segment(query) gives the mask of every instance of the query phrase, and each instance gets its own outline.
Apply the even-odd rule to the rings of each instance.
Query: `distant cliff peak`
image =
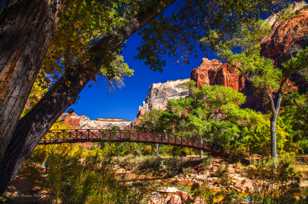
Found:
[[[166,108],[168,101],[172,99],[177,99],[183,97],[189,96],[189,92],[187,84],[190,80],[191,79],[178,79],[180,80],[169,81],[162,83],[156,83],[152,84],[151,89],[150,87],[149,93],[146,99],[143,103],[142,106],[139,107],[138,116],[150,111],[154,109],[162,110]]]
[[[118,127],[122,129],[125,128],[129,127],[131,125],[131,121],[125,119],[117,118],[99,118],[95,120],[91,120],[91,119],[83,115],[79,115],[74,112],[69,112],[71,113],[66,113],[62,115],[62,119],[64,123],[65,124],[73,128],[78,129],[105,129],[114,127]]]

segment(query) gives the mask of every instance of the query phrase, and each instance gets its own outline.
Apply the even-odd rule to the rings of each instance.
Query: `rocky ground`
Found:
[[[206,202],[199,196],[194,195],[193,188],[205,186],[210,191],[217,195],[224,190],[233,191],[243,195],[249,195],[259,191],[265,186],[266,181],[258,179],[252,176],[248,166],[244,166],[240,163],[230,163],[218,158],[201,158],[197,157],[173,158],[130,158],[119,158],[114,160],[115,164],[115,175],[117,179],[130,185],[142,184],[143,191],[146,192],[145,197],[146,203],[153,204],[178,204],[191,203],[200,204]],[[303,189],[307,189],[308,165],[304,163],[297,163],[296,168],[303,176],[300,184]],[[222,197],[217,196],[217,204]]]
[[[215,194],[215,198],[217,203],[224,198],[219,196],[221,192],[225,190],[237,192],[243,195],[248,195],[260,189],[261,184],[265,182],[251,177],[246,167],[239,163],[230,163],[218,158],[201,158],[197,156],[180,158],[145,156],[138,157],[130,156],[113,158],[111,163],[115,178],[120,182],[138,189],[145,194],[142,203],[153,204],[183,204],[188,203],[201,204],[206,202],[199,195],[194,193],[194,189],[206,186],[207,190]],[[6,197],[13,198],[9,203],[50,203],[49,198],[50,192],[44,186],[44,181],[46,176],[43,168],[39,165],[33,164],[25,167],[9,188]],[[303,188],[308,188],[308,165],[302,161],[296,165],[297,171],[302,173],[303,176],[301,182]],[[31,169],[31,176],[29,173]]]

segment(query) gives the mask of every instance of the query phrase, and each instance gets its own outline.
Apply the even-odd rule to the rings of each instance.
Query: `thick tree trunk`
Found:
[[[19,2],[9,7],[0,17],[0,159],[2,158],[7,146],[11,140],[14,129],[23,109],[32,86],[42,62],[44,56],[46,52],[48,43],[52,36],[54,30],[58,12],[60,8],[60,0],[48,1],[50,0],[20,0]]]
[[[17,172],[18,168],[25,157],[29,155],[40,139],[45,134],[55,121],[65,110],[69,106],[74,103],[79,93],[82,89],[86,82],[94,78],[97,70],[92,68],[92,70],[85,65],[84,66],[77,68],[69,75],[67,75],[58,81],[32,110],[24,117],[19,121],[16,127],[11,140],[2,160],[0,160],[0,195],[4,192],[11,178]],[[149,11],[138,16],[127,26],[110,35],[102,36],[89,51],[93,57],[98,69],[102,64],[108,66],[109,61],[105,62],[100,61],[101,58],[108,59],[110,50],[113,51],[120,48],[124,42],[129,36],[135,32],[161,12],[163,7],[164,8],[174,0],[162,0],[158,2],[156,9],[151,7]],[[83,69],[82,67],[87,67],[87,69]],[[86,70],[89,73],[85,73]]]
[[[58,81],[35,107],[24,117],[18,122],[12,139],[5,153],[4,158],[0,163],[0,195],[4,192],[12,176],[13,176],[23,160],[24,160],[25,156],[29,155],[42,136],[46,133],[55,121],[77,98],[79,93],[87,82],[87,79],[83,77],[76,71],[75,71],[58,80]]]

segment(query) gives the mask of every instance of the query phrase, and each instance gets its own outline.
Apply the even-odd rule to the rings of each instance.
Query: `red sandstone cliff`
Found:
[[[267,20],[272,26],[272,31],[269,36],[264,38],[261,43],[261,54],[266,57],[273,59],[276,65],[279,66],[288,59],[300,48],[305,48],[308,44],[308,7],[302,2],[300,3],[294,4],[293,12],[295,12],[295,16],[283,21],[279,20],[279,14],[272,16]],[[229,65],[216,60],[211,60],[204,58],[200,66],[194,69],[191,74],[191,79],[195,81],[198,87],[205,85],[222,85],[242,92],[246,95],[247,101],[244,107],[249,107],[258,110],[266,110],[266,97],[262,91],[263,90],[256,90],[249,81],[245,80],[239,73],[237,69]],[[138,116],[142,115],[146,112],[150,111],[153,107],[157,109],[163,109],[167,103],[168,98],[168,94],[160,94],[167,92],[174,92],[173,97],[180,93],[173,91],[173,87],[168,85],[172,82],[168,82],[156,87],[149,95],[146,102],[139,110]],[[291,77],[291,80],[297,82],[296,85],[302,88],[302,90],[308,90],[308,81],[298,74]],[[298,88],[290,81],[288,81],[288,91],[293,91]],[[188,90],[184,89],[180,92],[183,93],[181,97],[188,95]],[[159,101],[164,101],[164,103],[159,102]],[[160,100],[156,100],[157,97]]]
[[[279,66],[286,61],[300,49],[308,46],[308,6],[302,5],[302,8],[297,10],[294,16],[284,21],[277,21],[273,23],[272,30],[271,34],[262,40],[261,45],[261,54],[266,57],[273,59],[276,65]],[[301,73],[296,73],[289,77],[293,81],[294,81],[301,91],[308,91],[308,82],[305,78]]]
[[[306,47],[308,44],[308,7],[304,8],[300,10],[292,17],[287,20],[283,21],[278,21],[273,24],[271,34],[262,40],[261,45],[262,49],[261,52],[263,56],[273,59],[277,65],[279,65],[291,57],[291,55],[295,52],[300,48]]]
[[[228,87],[230,87],[238,91],[242,91],[243,90],[245,81],[243,77],[240,76],[238,70],[234,67],[231,66],[227,64],[221,63],[220,61],[216,60],[210,60],[206,58],[203,58],[203,60],[201,64],[198,68],[193,69],[192,73],[191,74],[191,79],[195,81],[196,81],[197,86],[200,87],[204,85],[222,85]]]

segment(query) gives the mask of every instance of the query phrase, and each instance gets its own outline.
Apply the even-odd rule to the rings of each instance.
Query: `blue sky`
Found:
[[[91,81],[81,93],[78,101],[70,107],[77,113],[81,115],[85,115],[93,119],[110,117],[123,118],[133,120],[136,116],[139,107],[145,99],[148,93],[148,91],[152,83],[163,82],[170,80],[189,78],[192,69],[200,64],[202,59],[202,54],[198,57],[190,57],[190,64],[177,64],[177,59],[166,55],[166,65],[162,72],[153,71],[140,60],[136,59],[138,45],[141,43],[141,37],[137,34],[133,34],[128,40],[122,52],[126,62],[130,67],[134,69],[134,75],[129,78],[125,78],[123,86],[116,88],[109,85],[107,79],[98,76],[97,81]],[[178,0],[164,11],[164,15],[169,15],[174,12],[183,5],[184,1]]]
[[[142,102],[145,98],[152,83],[161,82],[178,79],[189,78],[192,69],[200,64],[202,59],[202,56],[195,58],[191,56],[190,64],[177,64],[176,58],[166,56],[167,62],[162,73],[153,71],[140,60],[136,59],[135,57],[137,53],[137,48],[141,41],[140,36],[135,33],[127,42],[123,50],[124,59],[135,72],[133,76],[125,79],[122,87],[115,88],[110,86],[105,78],[99,76],[96,81],[90,82],[88,86],[81,92],[79,100],[71,108],[79,114],[88,116],[92,119],[108,117],[114,117],[130,119],[134,119],[138,110],[138,106],[142,104]]]
[[[111,87],[103,77],[98,77],[96,82],[90,82],[88,86],[81,92],[79,100],[73,105],[71,107],[74,111],[81,115],[85,115],[93,119],[111,117],[123,118],[133,120],[136,116],[138,110],[138,106],[142,104],[146,97],[149,89],[152,83],[163,82],[170,80],[189,78],[192,69],[198,66],[201,62],[204,55],[200,52],[198,57],[189,57],[190,64],[178,64],[176,58],[168,56],[165,57],[167,63],[162,72],[157,72],[153,71],[140,60],[136,59],[138,45],[142,42],[139,34],[135,34],[130,37],[123,49],[123,54],[126,62],[135,72],[133,76],[129,78],[125,78],[123,86],[118,88]],[[169,15],[182,7],[184,1],[180,0],[177,0],[174,4],[167,8],[163,15]],[[215,57],[215,53],[207,51],[207,57],[211,59]]]

